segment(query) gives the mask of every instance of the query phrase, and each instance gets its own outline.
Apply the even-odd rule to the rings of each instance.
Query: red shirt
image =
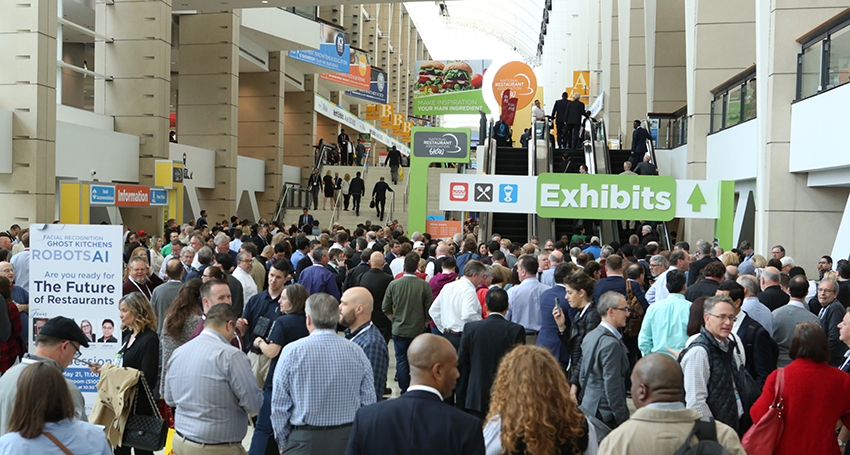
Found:
[[[850,375],[824,363],[818,363],[809,359],[798,358],[785,368],[784,391],[785,421],[784,430],[775,455],[817,454],[828,455],[839,455],[841,451],[838,446],[835,431],[835,422],[840,418],[845,426],[850,427]],[[754,422],[758,421],[767,411],[774,401],[777,370],[768,376],[762,394],[751,409],[750,414]]]
[[[421,279],[426,280],[427,276],[425,273],[416,272],[416,276]],[[397,274],[394,278],[394,279],[398,279],[402,277],[404,274],[404,272]]]
[[[7,303],[7,309],[11,324],[11,335],[6,341],[0,342],[0,373],[4,373],[16,363],[17,359],[21,358],[25,351],[22,338],[21,339],[22,325],[20,315],[16,305],[9,300]]]
[[[476,291],[477,296],[482,309],[482,318],[486,318],[488,314],[486,306],[486,295],[489,290],[487,287],[482,284],[480,284]]]

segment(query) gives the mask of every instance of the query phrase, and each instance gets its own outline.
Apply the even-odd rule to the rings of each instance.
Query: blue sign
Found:
[[[345,94],[350,96],[359,98],[381,104],[387,104],[388,98],[388,85],[385,71],[373,66],[371,67],[371,75],[370,90],[360,90],[346,91]]]
[[[518,185],[512,184],[500,184],[499,189],[499,202],[504,203],[517,203]]]
[[[98,185],[90,185],[90,204],[102,204],[115,205],[115,190],[114,186]]]
[[[289,57],[301,61],[339,72],[349,73],[350,69],[350,45],[345,43],[345,37],[341,32],[337,32],[331,43],[321,43],[318,50],[295,50],[288,53]]]
[[[163,189],[159,189],[151,188],[150,191],[150,205],[167,205],[168,201],[168,197],[167,190]]]

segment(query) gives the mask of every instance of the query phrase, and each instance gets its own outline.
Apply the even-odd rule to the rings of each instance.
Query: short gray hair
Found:
[[[247,255],[247,257],[251,257],[251,255],[249,252],[242,250],[237,254],[236,259],[237,263],[244,261]]]
[[[313,259],[316,263],[321,262],[323,256],[325,256],[328,252],[326,248],[322,247],[318,247],[314,249],[313,250],[311,254]]]
[[[197,258],[200,264],[207,264],[211,263],[213,255],[212,249],[208,246],[203,246],[197,254]]]
[[[713,313],[715,307],[718,302],[726,302],[734,308],[734,304],[729,296],[721,294],[722,295],[717,295],[706,298],[704,302],[703,314]]]
[[[608,291],[601,295],[598,302],[597,306],[597,310],[601,318],[602,317],[606,317],[609,309],[614,308],[618,308],[620,304],[620,299],[626,299],[621,293],[614,291]]]
[[[775,272],[769,269],[770,268],[766,268],[762,270],[761,276],[766,282],[777,283],[780,281],[780,273]]]
[[[311,322],[314,327],[320,329],[335,329],[338,321],[339,313],[339,303],[334,297],[326,293],[317,293],[310,296],[306,301],[305,313],[311,318]]]
[[[186,255],[187,253],[191,253],[191,254],[194,258],[195,253],[194,249],[192,247],[188,246],[184,246],[181,251],[180,254],[180,256]]]
[[[712,244],[706,241],[702,240],[700,240],[697,244],[697,248],[698,252],[702,255],[709,255],[711,251]]]
[[[780,261],[783,268],[789,265],[793,267],[796,265],[794,260],[792,257],[788,256],[784,256]]]
[[[740,275],[737,280],[738,284],[742,285],[753,297],[759,294],[761,290],[758,281],[754,276],[750,275]]]
[[[667,259],[662,255],[655,255],[650,258],[650,263],[658,264],[663,265],[665,269],[669,267],[669,263]]]
[[[214,244],[216,245],[220,245],[226,243],[229,245],[230,241],[230,239],[228,235],[222,232],[219,232],[214,238]]]

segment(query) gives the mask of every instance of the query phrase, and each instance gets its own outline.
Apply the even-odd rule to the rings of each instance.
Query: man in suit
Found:
[[[308,179],[308,188],[312,197],[313,206],[313,210],[317,210],[318,206],[318,202],[319,194],[322,188],[322,180],[318,168],[314,168],[313,172]]]
[[[348,147],[350,142],[350,138],[346,133],[344,129],[341,129],[341,133],[337,136],[341,160],[341,165],[345,166],[349,165],[349,158]]]
[[[581,96],[577,91],[573,96],[573,100],[568,104],[566,114],[566,132],[568,135],[569,148],[579,148],[581,125],[585,110],[585,104],[580,100]]]
[[[639,175],[659,175],[657,166],[651,162],[651,155],[644,155],[643,161],[638,164],[637,167],[633,167],[635,172]]]
[[[360,277],[370,269],[369,260],[372,253],[372,250],[368,248],[364,248],[363,250],[356,252],[355,257],[360,257],[355,260],[355,267],[350,267],[344,283],[344,289],[360,286]]]
[[[567,119],[567,109],[570,102],[567,91],[562,93],[562,98],[555,102],[551,116],[556,126],[557,131],[558,147],[563,149],[567,149],[569,137],[566,129]]]
[[[780,285],[780,271],[774,267],[765,267],[760,277],[760,284],[763,291],[758,294],[758,298],[769,310],[774,311],[789,302],[789,296],[782,289]]]
[[[635,168],[642,162],[647,151],[646,141],[651,138],[649,132],[645,129],[641,127],[641,123],[638,119],[633,122],[634,131],[632,141],[630,160]]]
[[[381,253],[377,251],[370,254],[368,261],[369,270],[363,272],[360,276],[357,286],[366,288],[372,296],[375,303],[373,306],[372,321],[388,342],[392,335],[392,321],[382,312],[382,305],[387,288],[393,280],[392,276],[382,270],[385,263],[384,259]]]
[[[480,419],[444,404],[443,399],[451,395],[459,375],[457,367],[458,360],[453,346],[445,338],[430,334],[421,334],[411,343],[408,350],[411,372],[411,385],[407,392],[397,399],[384,401],[358,409],[352,428],[346,455],[374,454],[393,455],[485,455],[485,449]]]
[[[299,218],[298,227],[302,229],[306,226],[312,226],[313,221],[314,217],[308,213],[308,207],[303,207],[303,214]]]
[[[626,300],[621,294],[611,291],[601,295],[596,308],[601,318],[600,324],[586,335],[582,343],[582,362],[579,380],[583,397],[580,401],[584,410],[590,415],[597,417],[610,428],[615,428],[630,418],[626,398],[625,382],[629,373],[628,352],[618,329],[625,327],[629,313]]]
[[[606,259],[605,266],[608,277],[598,280],[594,289],[594,301],[598,301],[602,294],[610,291],[614,291],[619,293],[626,297],[627,293],[626,279],[623,276],[623,258],[618,255],[609,255]],[[629,352],[629,365],[632,367],[639,357],[639,350],[636,336],[624,336],[623,341]],[[639,283],[633,280],[629,280],[632,292],[646,312],[648,305],[645,294]]]
[[[850,311],[846,311],[841,323],[839,325],[840,339],[845,345],[850,346]],[[839,368],[846,373],[850,373],[850,357],[847,357],[844,361]]]
[[[366,151],[363,139],[359,139],[357,144],[355,148],[355,163],[358,167],[363,165],[363,160],[366,154]]]
[[[553,313],[557,298],[562,309],[567,311],[571,310],[566,294],[566,286],[563,281],[578,269],[570,260],[548,270],[554,270],[553,279],[553,286],[545,291],[540,296],[541,327],[538,338],[535,344],[548,350],[565,369],[570,360],[570,350],[560,340],[560,331],[557,323],[554,318]],[[571,330],[571,319],[566,317],[564,333],[570,334]],[[562,254],[558,251],[552,251],[550,257],[556,253]]]
[[[721,262],[712,260],[709,264],[702,268],[702,272],[704,276],[700,281],[688,287],[684,294],[685,298],[691,302],[695,301],[698,297],[705,296],[707,297],[715,295],[718,288],[725,276],[726,269]],[[689,274],[693,274],[692,270]]]
[[[360,172],[356,172],[356,176],[351,180],[349,188],[349,193],[353,199],[353,208],[355,215],[359,217],[360,205],[361,201],[361,197],[365,195],[365,184],[363,180],[360,176],[361,174]]]
[[[697,252],[699,259],[690,264],[688,274],[687,286],[690,288],[694,283],[696,283],[700,276],[700,272],[706,265],[715,260],[715,259],[711,257],[711,253],[712,243],[703,240],[700,240],[697,244]]]
[[[401,153],[396,148],[394,144],[388,152],[384,165],[390,167],[391,171],[391,177],[394,184],[398,185],[399,175],[399,168],[401,164]]]
[[[803,274],[792,277],[789,283],[790,299],[787,305],[782,306],[772,312],[774,319],[774,328],[773,339],[777,343],[779,352],[777,364],[777,368],[783,368],[791,363],[789,352],[796,325],[801,322],[812,322],[820,325],[820,320],[810,312],[805,303],[805,299],[809,289],[809,283]]]
[[[840,366],[844,361],[844,355],[848,348],[839,338],[840,335],[838,325],[843,319],[845,310],[837,298],[838,287],[836,282],[830,279],[822,279],[818,285],[817,298],[821,306],[818,316],[822,327],[828,338],[831,355],[830,365],[835,366]]]
[[[525,331],[522,326],[505,319],[509,304],[507,292],[498,287],[488,291],[485,298],[488,311],[488,318],[466,324],[461,338],[458,354],[458,366],[461,376],[456,388],[457,406],[482,419],[487,415],[489,408],[490,392],[501,358],[516,345],[525,343]]]
[[[393,192],[395,191],[385,182],[385,178],[381,175],[379,182],[376,183],[373,189],[372,197],[375,202],[375,206],[379,220],[383,221],[383,218],[385,214],[386,196],[386,191]]]

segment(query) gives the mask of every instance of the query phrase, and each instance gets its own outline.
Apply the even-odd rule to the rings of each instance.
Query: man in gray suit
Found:
[[[181,280],[184,273],[184,269],[183,265],[177,257],[172,257],[166,264],[165,269],[168,280],[167,282],[157,287],[152,293],[150,303],[157,317],[157,327],[158,333],[162,333],[162,328],[164,324],[165,315],[179,292],[185,285]]]
[[[822,279],[818,286],[818,290],[817,299],[821,306],[818,315],[821,325],[828,338],[831,355],[830,365],[838,367],[844,362],[844,355],[848,348],[840,339],[840,333],[837,325],[843,320],[845,311],[842,305],[837,299],[838,289],[838,285],[834,280],[828,279]]]
[[[809,284],[804,275],[798,275],[791,279],[789,283],[790,299],[788,303],[773,311],[774,325],[773,337],[779,348],[779,355],[776,368],[783,368],[792,362],[789,355],[791,343],[796,325],[801,322],[812,322],[820,325],[820,320],[808,310],[805,300],[809,288]]]
[[[590,354],[583,356],[579,381],[583,395],[581,406],[584,412],[599,419],[613,429],[629,419],[629,411],[626,401],[625,381],[629,373],[628,351],[618,330],[626,325],[626,321],[629,314],[624,296],[617,292],[611,291],[603,294],[599,299],[597,310],[601,318],[601,324],[587,334],[582,344],[582,352]]]

